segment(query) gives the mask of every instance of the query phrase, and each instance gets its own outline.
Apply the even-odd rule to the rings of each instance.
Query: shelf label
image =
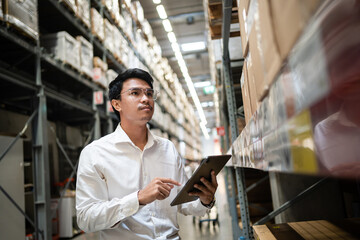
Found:
[[[104,91],[95,91],[93,97],[95,105],[102,105],[104,103],[103,92]]]
[[[219,136],[225,136],[225,130],[224,126],[219,126],[221,127],[216,127],[217,133]]]

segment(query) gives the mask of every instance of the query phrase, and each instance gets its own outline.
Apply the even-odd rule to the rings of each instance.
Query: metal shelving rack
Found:
[[[263,99],[261,104],[240,135],[238,133],[235,114],[236,113],[233,83],[229,68],[227,47],[230,12],[225,11],[231,7],[231,1],[223,0],[223,40],[222,85],[222,106],[227,107],[228,113],[228,121],[222,116],[222,124],[225,128],[227,137],[229,136],[228,123],[229,122],[232,139],[230,144],[228,139],[222,141],[222,147],[232,153],[232,162],[226,170],[226,183],[228,187],[227,192],[233,223],[233,234],[234,240],[243,237],[247,239],[253,239],[252,229],[249,220],[243,169],[248,168],[258,169],[264,171],[297,174],[305,174],[322,178],[266,216],[254,223],[254,225],[264,224],[285,210],[315,191],[329,179],[328,177],[354,179],[359,177],[358,172],[351,171],[352,167],[357,170],[360,160],[353,158],[350,165],[342,165],[342,159],[338,159],[335,165],[343,168],[324,171],[320,157],[322,149],[316,147],[322,142],[314,136],[314,130],[321,121],[328,119],[334,119],[334,109],[340,108],[334,98],[343,94],[342,98],[354,101],[351,107],[352,114],[359,117],[359,108],[354,107],[359,101],[360,90],[359,85],[360,70],[352,68],[352,64],[359,63],[360,43],[359,38],[349,37],[357,34],[353,30],[359,28],[359,7],[348,7],[353,3],[335,2],[329,2],[320,7],[321,12],[314,16],[299,38],[275,81],[270,87],[268,96]],[[238,197],[241,213],[242,229],[238,228],[235,194],[233,190],[236,184],[238,191]],[[335,33],[333,22],[328,23],[336,14],[338,22],[345,21],[347,26]],[[331,146],[346,155],[339,145]],[[359,132],[359,125],[352,124],[353,130]],[[233,167],[236,173],[236,182],[232,181],[234,177],[232,171]],[[356,157],[360,153],[358,149],[352,149],[354,152]],[[350,64],[339,63],[339,56],[343,57],[342,61]],[[345,35],[353,40],[348,41]]]
[[[30,117],[25,126],[23,131],[19,133],[15,141],[23,134],[28,124],[32,124],[33,138],[34,187],[35,217],[34,222],[22,212],[35,229],[36,239],[52,239],[52,212],[50,208],[50,188],[48,136],[48,120],[54,119],[62,121],[73,121],[77,123],[85,123],[92,128],[86,142],[97,138],[106,133],[101,127],[102,123],[108,126],[108,131],[112,130],[112,123],[117,120],[114,114],[110,114],[106,108],[106,104],[100,105],[95,105],[92,100],[94,91],[106,91],[70,67],[55,59],[42,48],[39,40],[30,40],[4,22],[0,22],[0,40],[3,46],[9,46],[13,49],[17,49],[20,60],[13,60],[8,63],[0,58],[0,75],[3,92],[10,86],[20,91],[17,96],[11,95],[14,99],[18,98],[23,102],[7,101],[7,108],[11,111],[19,110]],[[56,0],[49,0],[41,3],[56,9],[58,17],[62,16],[64,29],[50,29],[55,31],[68,30],[74,33],[85,36],[94,46],[94,50],[101,54],[103,60],[109,59],[112,63],[114,68],[119,72],[124,70],[125,66],[118,62],[115,58],[91,32],[83,25],[81,21],[71,14],[65,6]],[[90,1],[99,7],[102,15],[112,21],[109,14],[100,1]],[[145,62],[122,30],[119,28],[138,58],[146,66]],[[76,165],[72,164],[65,151],[62,151],[72,168],[70,179],[76,174]],[[169,132],[170,136],[184,142],[193,149],[192,144]],[[22,62],[32,62],[34,66],[23,68]],[[151,121],[152,127],[160,128],[162,131],[166,131],[163,127]],[[172,94],[167,89],[163,88],[171,100],[174,101]],[[63,196],[70,183],[68,180],[61,195]],[[61,150],[65,149],[57,138],[58,146]],[[80,89],[83,94],[78,97],[75,91]],[[180,126],[182,126],[180,122],[171,115],[172,119]],[[46,27],[42,27],[40,22],[40,29],[46,32]],[[57,82],[58,78],[62,78],[63,82]],[[68,120],[62,115],[71,116]],[[67,89],[61,90],[63,84]],[[26,96],[24,105],[22,98]],[[61,115],[55,112],[61,110]],[[185,131],[191,134],[185,127]],[[0,159],[5,156],[4,152]],[[160,106],[164,112],[164,107]]]

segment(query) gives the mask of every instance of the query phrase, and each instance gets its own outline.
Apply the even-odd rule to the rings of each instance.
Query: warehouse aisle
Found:
[[[199,226],[199,218],[196,218],[194,225],[192,216],[184,216],[179,214],[180,235],[183,240],[213,240],[232,239],[232,235],[231,218],[229,214],[228,205],[225,188],[224,176],[220,173],[217,178],[219,186],[216,195],[217,202],[216,207],[210,214],[210,218],[215,218],[216,210],[219,214],[218,215],[219,225],[213,226],[212,221],[210,225],[209,222],[202,222],[202,226],[200,230]],[[73,239],[80,240],[98,240],[98,233],[87,233],[76,237]],[[205,219],[206,217],[201,219]]]

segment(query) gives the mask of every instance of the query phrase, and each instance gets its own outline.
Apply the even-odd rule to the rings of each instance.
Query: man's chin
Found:
[[[140,121],[144,121],[148,122],[153,118],[151,117],[144,117],[140,119],[142,120]]]

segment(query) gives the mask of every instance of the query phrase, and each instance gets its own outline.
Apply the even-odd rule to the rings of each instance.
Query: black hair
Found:
[[[153,88],[153,79],[149,73],[141,69],[137,68],[132,68],[126,70],[118,75],[114,80],[110,82],[109,87],[109,98],[110,102],[114,99],[120,99],[121,101],[121,97],[120,92],[122,91],[123,83],[127,80],[131,78],[137,78],[143,80],[148,83],[152,90]],[[113,109],[116,115],[119,119],[120,121],[120,115],[118,111],[112,106]]]

